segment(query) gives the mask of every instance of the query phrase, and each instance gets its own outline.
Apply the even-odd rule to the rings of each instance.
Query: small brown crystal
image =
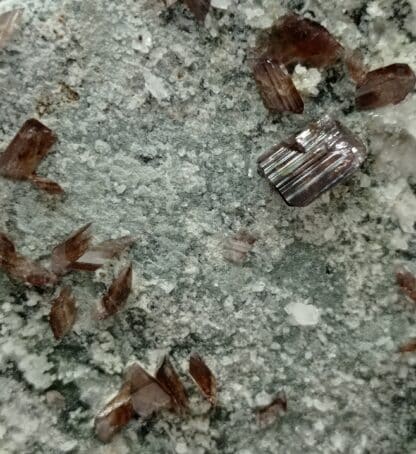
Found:
[[[346,67],[347,65],[348,72],[352,80],[358,84],[362,83],[365,78],[367,73],[368,73],[368,69],[364,62],[364,58],[361,52],[357,49],[353,50],[347,50],[344,55]]]
[[[61,338],[70,332],[75,322],[77,314],[77,310],[74,297],[73,297],[69,288],[65,287],[61,291],[58,297],[54,299],[49,316],[49,322],[55,338],[56,340]]]
[[[15,30],[18,23],[22,15],[23,9],[14,9],[16,10],[9,11],[0,15],[0,49],[3,48]]]
[[[12,241],[5,234],[0,232],[0,267],[12,278],[21,281],[30,286],[41,287],[55,284],[57,280],[57,276],[46,269],[39,264],[22,255],[18,254]]]
[[[413,338],[408,341],[400,346],[399,351],[401,353],[412,353],[416,351],[416,338]]]
[[[357,86],[356,97],[356,105],[359,110],[364,110],[380,108],[390,104],[397,104],[404,100],[409,93],[414,89],[416,81],[416,76],[412,69],[406,64],[393,64],[388,66],[384,67],[368,72],[363,79]]]
[[[278,19],[274,25],[259,38],[256,53],[286,66],[298,63],[304,64],[313,67],[322,68],[330,66],[343,55],[343,47],[325,28],[315,21],[305,18],[293,13],[290,13]]]
[[[101,310],[98,316],[101,320],[117,313],[125,304],[131,291],[132,285],[132,267],[131,263],[128,267],[124,268],[114,280],[106,293],[101,300]]]
[[[406,296],[415,302],[416,302],[416,276],[410,272],[404,269],[402,269],[396,272],[396,280],[401,289]]]
[[[35,184],[39,188],[54,194],[58,194],[64,192],[58,184],[44,178],[36,176],[36,170],[41,161],[46,155],[57,139],[51,130],[35,119],[31,119],[26,121],[7,148],[0,156],[0,175],[6,178],[17,180],[28,180]]]
[[[161,364],[156,372],[156,378],[165,390],[171,397],[174,403],[174,407],[177,412],[183,412],[187,410],[189,403],[188,397],[185,389],[179,377],[168,356],[165,356]]]
[[[252,250],[253,246],[256,241],[256,238],[248,232],[244,230],[241,230],[227,240],[224,246],[224,258],[229,261],[238,264],[242,264],[246,260],[248,253]]]
[[[191,11],[198,21],[203,22],[204,22],[205,19],[208,13],[210,8],[211,0],[184,0],[184,2],[190,11]]]
[[[131,400],[131,387],[130,383],[125,383],[117,395],[106,404],[103,410],[99,412],[95,419],[95,431],[97,436],[101,441],[106,443],[110,441],[114,435],[132,419],[135,414]]]
[[[141,417],[146,418],[161,410],[172,406],[172,401],[170,396],[156,379],[146,372],[139,364],[135,363],[128,368],[125,375],[125,381],[131,385],[131,401],[135,412]]]
[[[258,424],[262,429],[272,424],[283,414],[287,412],[287,400],[286,396],[284,392],[279,392],[273,400],[268,404],[264,406],[258,407],[255,410],[256,419]]]
[[[70,267],[75,270],[94,271],[100,268],[108,261],[115,257],[118,257],[123,251],[129,247],[136,241],[136,237],[130,235],[119,238],[105,241],[95,246],[89,247],[87,251],[75,262],[71,263]]]
[[[264,58],[257,62],[253,67],[253,72],[256,83],[265,107],[272,112],[285,112],[302,113],[304,109],[304,104],[302,99],[284,65],[278,63],[269,58]]]
[[[91,223],[89,223],[74,232],[72,232],[68,238],[53,249],[51,260],[53,270],[56,275],[64,275],[70,270],[72,265],[88,250],[92,237],[90,231]]]
[[[211,404],[211,405],[215,406],[217,402],[217,382],[215,377],[202,358],[196,353],[192,353],[190,357],[189,366],[189,372],[194,381],[200,390],[202,394]]]

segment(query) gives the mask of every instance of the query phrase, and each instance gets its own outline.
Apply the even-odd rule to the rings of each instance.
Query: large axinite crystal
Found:
[[[318,121],[310,124],[306,129],[275,146],[269,151],[259,157],[258,162],[259,173],[265,177],[279,192],[287,204],[291,206],[303,207],[309,204],[325,191],[343,181],[359,168],[367,156],[367,149],[363,142],[358,138],[347,128],[329,116],[325,116]]]

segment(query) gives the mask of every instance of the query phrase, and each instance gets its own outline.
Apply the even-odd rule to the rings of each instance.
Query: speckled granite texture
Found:
[[[57,132],[59,141],[38,172],[60,182],[68,194],[61,200],[42,194],[28,184],[0,180],[0,227],[14,238],[20,251],[34,258],[46,258],[52,246],[72,230],[91,220],[98,240],[130,233],[139,235],[138,243],[127,256],[95,274],[68,275],[63,282],[73,286],[81,314],[72,334],[57,344],[46,321],[53,290],[40,292],[22,287],[0,273],[0,453],[9,453],[292,453],[347,453],[396,454],[416,452],[416,378],[414,361],[397,357],[397,346],[416,333],[416,311],[398,292],[393,279],[396,263],[412,264],[416,256],[416,108],[413,94],[400,106],[359,114],[353,108],[354,87],[340,67],[323,73],[297,66],[295,83],[308,97],[304,116],[269,116],[263,107],[246,61],[246,50],[254,44],[256,33],[290,8],[316,18],[348,46],[362,48],[372,68],[395,62],[407,62],[416,70],[415,0],[337,1],[215,0],[204,28],[179,3],[167,10],[159,0],[2,0],[0,13],[18,5],[25,9],[21,27],[0,55],[1,125],[0,146],[3,150],[25,120],[33,115]],[[370,156],[360,172],[306,209],[288,208],[256,173],[256,157],[270,146],[329,110],[369,144]],[[189,382],[194,414],[183,420],[166,414],[142,426],[134,420],[110,445],[103,445],[93,436],[93,416],[120,386],[122,370],[135,359],[153,371],[163,353],[170,352],[182,375],[190,352],[195,350],[204,356],[219,379],[221,406],[211,414]],[[134,291],[125,310],[113,319],[98,323],[90,318],[91,311],[113,275],[130,257],[134,264]],[[264,404],[280,388],[287,392],[289,408],[286,417],[268,429],[257,430],[251,408]],[[245,265],[237,266],[223,260],[223,241],[242,227],[259,238]]]

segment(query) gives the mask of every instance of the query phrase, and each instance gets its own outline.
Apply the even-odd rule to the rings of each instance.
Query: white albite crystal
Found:
[[[159,101],[161,101],[169,97],[169,92],[165,85],[165,83],[161,77],[155,76],[152,72],[147,69],[143,68],[142,71],[145,81],[145,88],[149,91],[151,95]]]
[[[285,308],[286,313],[290,315],[291,321],[298,325],[305,326],[312,326],[318,324],[320,317],[320,310],[316,307],[314,305],[301,303],[289,303]]]
[[[295,68],[292,78],[294,84],[300,93],[304,94],[304,95],[313,97],[318,95],[319,91],[318,86],[322,79],[321,72],[315,68],[311,68],[309,69],[299,64]]]

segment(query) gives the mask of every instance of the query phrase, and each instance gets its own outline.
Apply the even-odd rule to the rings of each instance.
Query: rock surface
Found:
[[[414,2],[387,0],[308,1],[282,0],[215,0],[202,26],[179,1],[166,10],[163,0],[131,0],[7,0],[0,3],[0,13],[13,8],[25,7],[19,26],[0,54],[2,98],[0,147],[3,151],[25,120],[36,116],[58,135],[58,143],[41,164],[38,172],[62,183],[67,196],[56,199],[27,184],[0,179],[0,230],[9,233],[25,256],[42,261],[54,246],[79,226],[93,220],[96,242],[131,234],[139,239],[125,256],[95,272],[64,275],[62,284],[71,286],[78,305],[78,320],[70,334],[56,343],[47,322],[53,290],[41,292],[11,282],[5,274],[0,273],[0,451],[7,453],[255,453],[402,453],[415,451],[416,374],[411,360],[397,355],[398,346],[416,336],[415,311],[395,285],[396,264],[412,265],[416,256],[413,214],[406,208],[416,191],[416,113],[414,93],[401,104],[368,113],[354,110],[354,85],[341,67],[322,72],[319,80],[307,70],[302,84],[319,92],[306,102],[303,116],[268,116],[258,95],[246,57],[260,31],[291,9],[317,20],[348,48],[362,47],[365,63],[375,68],[402,61],[416,69]],[[328,111],[368,143],[369,159],[350,180],[303,209],[287,207],[256,173],[256,157],[262,152]],[[212,412],[189,384],[193,415],[184,419],[167,414],[144,427],[134,420],[105,447],[94,435],[93,419],[118,390],[124,368],[136,360],[152,372],[167,351],[182,372],[191,351],[198,351],[218,378],[220,405]],[[91,319],[92,310],[120,267],[132,259],[135,277],[128,305],[115,317],[99,323]],[[252,413],[261,395],[265,405],[282,389],[288,398],[288,413],[267,429],[259,431]],[[243,266],[223,259],[223,241],[242,228],[254,233],[258,241]],[[319,309],[319,323],[313,326],[293,325],[284,307],[305,301]],[[50,406],[50,391],[60,393],[64,406]]]

